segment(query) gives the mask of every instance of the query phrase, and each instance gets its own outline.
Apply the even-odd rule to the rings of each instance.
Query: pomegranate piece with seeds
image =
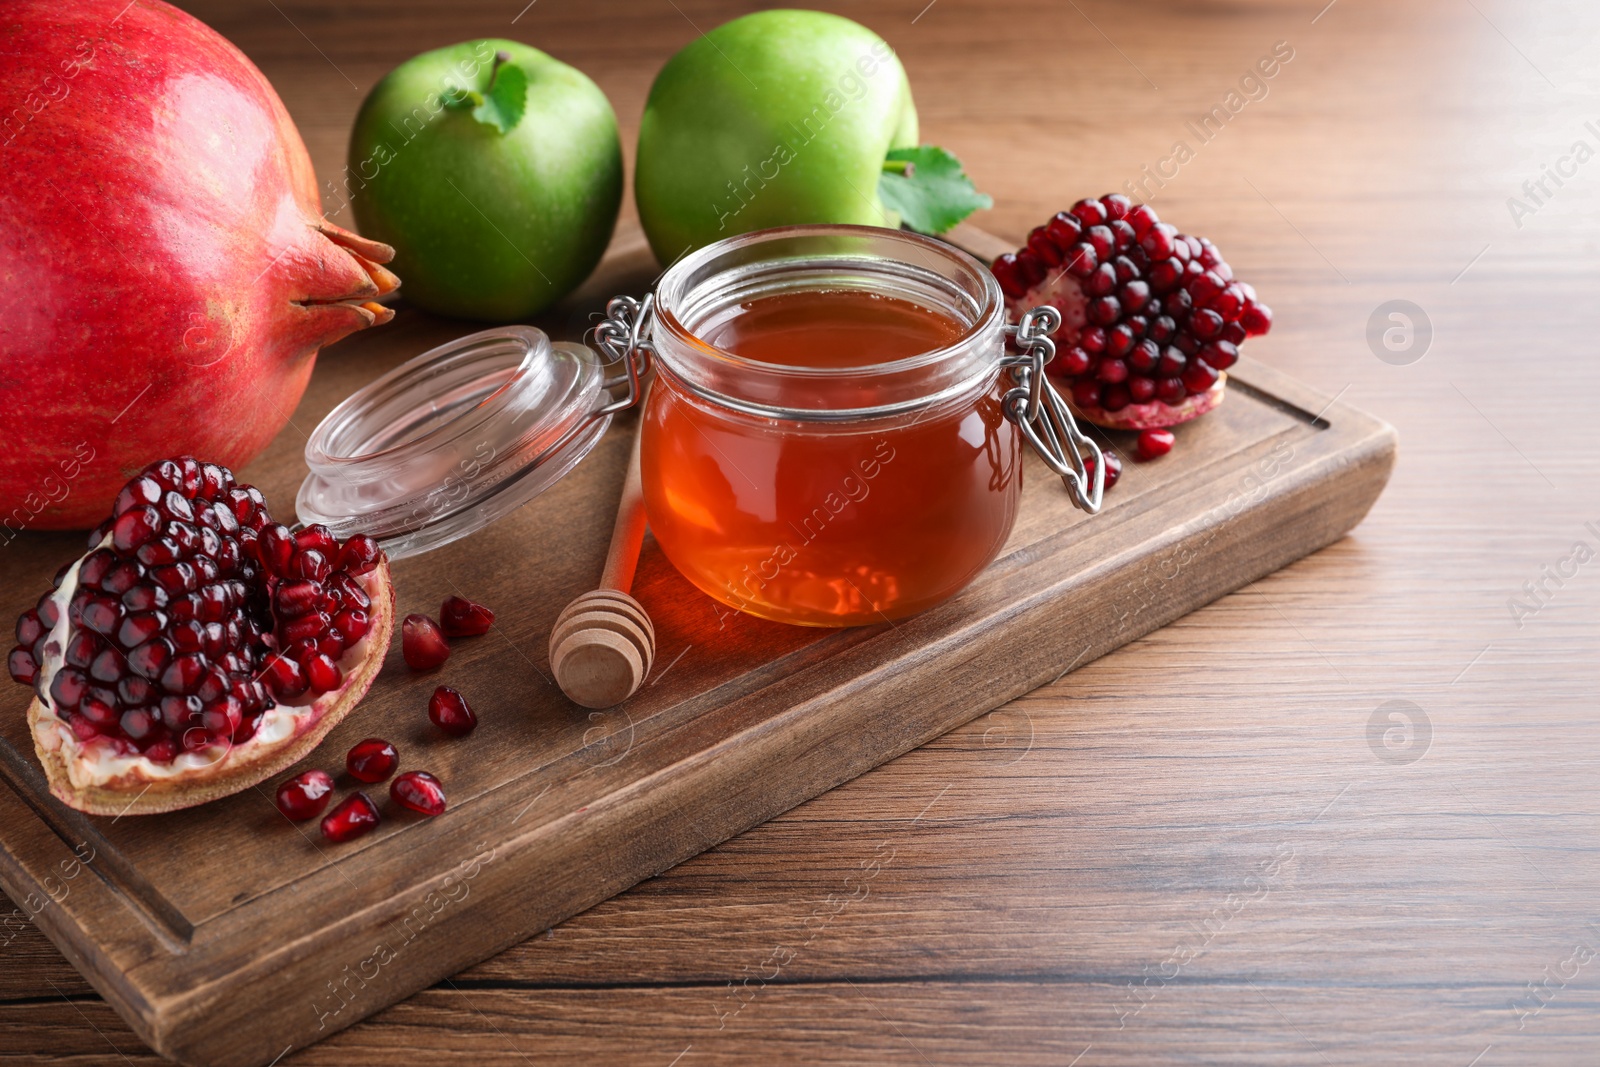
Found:
[[[414,670],[422,671],[435,669],[444,663],[450,655],[450,650],[438,625],[428,616],[414,613],[407,616],[402,623],[402,649],[403,657],[408,666]]]
[[[444,601],[441,608],[440,626],[444,635],[451,638],[482,635],[490,630],[495,618],[494,612],[482,605],[458,596],[451,596]]]
[[[358,534],[342,544],[322,525],[294,532],[273,521],[262,494],[217,465],[180,457],[155,463],[125,484],[108,519],[91,535],[89,553],[57,573],[53,589],[19,619],[8,666],[13,679],[36,690],[28,715],[36,749],[54,794],[71,806],[90,813],[141,814],[192,806],[255,785],[299,760],[362,698],[381,664],[391,630],[392,600],[387,563],[374,541]]]
[[[302,773],[281,783],[276,793],[276,806],[283,815],[294,821],[305,821],[320,815],[330,802],[334,785],[334,779],[324,771],[314,769]]]
[[[379,813],[375,804],[366,793],[358,791],[341,801],[322,821],[320,825],[322,835],[330,842],[341,843],[358,838],[376,827],[380,821]]]
[[[393,773],[399,762],[398,754],[394,746],[385,740],[378,738],[368,738],[354,745],[347,755],[347,769],[352,776],[361,782],[371,784],[383,781]]]
[[[447,801],[441,784],[435,776],[425,771],[410,771],[401,774],[395,778],[390,787],[390,798],[398,805],[408,810],[429,816],[439,815],[446,810]]]
[[[466,736],[478,725],[476,715],[459,692],[452,687],[440,685],[429,700],[428,715],[431,721],[442,730],[453,736]]]
[[[1146,205],[1135,205],[1118,193],[1093,200],[1083,200],[1032,231],[1024,248],[997,258],[991,268],[1004,293],[1013,323],[1032,307],[1048,303],[1062,312],[1063,324],[1054,337],[1058,354],[1048,369],[1065,381],[1073,407],[1091,421],[1110,428],[1139,429],[1167,427],[1200,416],[1221,402],[1228,369],[1238,360],[1238,346],[1248,337],[1267,333],[1273,317],[1248,283],[1239,282],[1212,242],[1180,233]]]

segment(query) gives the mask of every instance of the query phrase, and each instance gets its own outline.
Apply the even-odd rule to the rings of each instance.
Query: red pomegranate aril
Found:
[[[1087,315],[1090,322],[1100,326],[1109,326],[1116,321],[1121,312],[1120,304],[1114,297],[1106,296],[1091,301],[1087,309]]]
[[[1153,341],[1147,338],[1138,343],[1128,355],[1127,362],[1131,370],[1143,374],[1150,372],[1158,365],[1160,357],[1160,347]]]
[[[117,725],[121,718],[115,707],[114,701],[106,701],[99,696],[84,696],[77,709],[80,715],[94,726],[103,729]]]
[[[1105,472],[1104,489],[1109,490],[1116,484],[1122,471],[1122,463],[1120,458],[1115,452],[1103,451],[1105,462]],[[1085,464],[1091,482],[1095,475],[1095,462],[1092,456],[1085,457]]]
[[[1044,226],[1034,228],[1026,243],[1029,250],[1051,267],[1059,265],[1062,258],[1062,252],[1049,236]]]
[[[113,508],[113,516],[119,516],[139,506],[154,505],[160,501],[162,494],[162,487],[150,476],[140,476],[127,483],[117,496]]]
[[[291,618],[303,615],[314,610],[323,594],[323,587],[317,582],[304,579],[285,582],[278,587],[274,600],[278,616]]]
[[[120,704],[127,707],[134,707],[157,702],[161,694],[155,685],[148,680],[133,674],[126,674],[117,681],[117,695]]]
[[[1166,378],[1176,378],[1180,376],[1187,365],[1188,360],[1184,353],[1175,346],[1167,346],[1162,352],[1156,367],[1156,372],[1159,377]]]
[[[164,589],[152,583],[146,583],[133,586],[122,592],[122,604],[128,611],[136,613],[145,612],[166,607],[170,598]]]
[[[67,665],[79,668],[87,668],[101,651],[103,643],[99,637],[87,631],[79,630],[73,633],[62,656]]]
[[[123,610],[119,601],[103,595],[91,595],[82,608],[80,620],[82,626],[103,636],[109,636],[116,632],[122,620]]]
[[[156,638],[132,650],[128,655],[128,664],[131,671],[152,682],[162,675],[173,657],[174,650],[172,644],[164,638]]]
[[[115,649],[108,647],[95,656],[88,669],[89,678],[107,684],[115,684],[123,674],[125,661],[122,655]]]
[[[88,693],[90,684],[77,667],[62,667],[50,681],[50,698],[59,709],[77,709],[78,702],[83,702],[83,694]]]
[[[1146,429],[1140,433],[1136,443],[1136,455],[1140,460],[1149,461],[1170,452],[1175,442],[1175,434],[1170,429]]]
[[[289,620],[282,625],[279,631],[281,639],[291,644],[300,641],[315,641],[327,632],[331,624],[330,616],[320,611],[316,611]]]
[[[1238,353],[1236,345],[1220,340],[1202,348],[1197,357],[1218,371],[1225,370],[1237,363]]]
[[[103,591],[116,595],[126,595],[145,580],[145,568],[133,559],[119,562],[102,580],[100,586]]]
[[[174,657],[161,674],[160,683],[167,692],[176,695],[185,695],[193,693],[198,686],[206,666],[204,658],[197,652],[185,652]]]
[[[119,560],[116,554],[108,549],[99,549],[86,555],[79,568],[78,583],[79,588],[100,588],[107,575],[118,566]]]
[[[8,656],[8,671],[15,682],[28,686],[34,686],[38,679],[38,663],[33,657],[30,649],[23,647],[15,647]]]
[[[390,787],[390,798],[402,808],[427,816],[436,816],[446,811],[447,801],[441,784],[436,777],[426,771],[407,771],[396,777]]]
[[[1202,361],[1196,359],[1190,363],[1181,376],[1186,389],[1192,394],[1197,394],[1205,392],[1215,385],[1218,379],[1218,373]]]
[[[307,549],[296,553],[291,563],[291,570],[296,576],[320,583],[328,577],[334,567],[324,553],[317,549]]]
[[[166,627],[168,620],[162,613],[154,611],[131,613],[122,622],[118,629],[116,638],[118,645],[124,649],[131,649],[154,637]]]
[[[1017,254],[1016,262],[1019,273],[1029,287],[1043,280],[1049,271],[1047,265],[1030,251],[1024,249]]]
[[[1106,411],[1115,412],[1126,408],[1131,401],[1131,395],[1126,385],[1122,383],[1107,384],[1102,390],[1100,404]]]
[[[1092,246],[1096,254],[1097,259],[1106,267],[1112,267],[1107,261],[1111,258],[1115,250],[1115,238],[1110,228],[1104,225],[1095,225],[1088,228],[1083,235],[1083,240]],[[1113,266],[1109,273],[1114,281],[1115,271]]]
[[[405,661],[413,670],[429,670],[437,668],[449,658],[450,650],[439,627],[432,619],[424,615],[413,613],[404,618],[402,626],[402,650]]]
[[[1251,302],[1241,313],[1240,323],[1244,328],[1249,336],[1256,336],[1264,334],[1269,331],[1272,321],[1272,312],[1266,305]]]
[[[1110,263],[1102,262],[1084,281],[1084,289],[1093,297],[1103,297],[1111,294],[1116,289],[1116,274],[1114,266]]]
[[[443,633],[450,638],[477,636],[487,633],[492,626],[495,618],[494,612],[485,606],[459,596],[450,596],[441,605],[440,626]]]
[[[1098,266],[1098,259],[1092,246],[1085,243],[1079,243],[1067,252],[1065,263],[1067,273],[1079,278],[1085,278],[1093,272]],[[1032,281],[1030,287],[1038,282]]]
[[[1072,384],[1071,389],[1073,402],[1081,408],[1088,408],[1098,406],[1100,401],[1101,391],[1101,385],[1092,379],[1082,378]]]
[[[1129,372],[1125,362],[1119,359],[1108,358],[1101,360],[1096,372],[1096,377],[1099,381],[1110,384],[1120,383],[1127,380]]]
[[[46,631],[38,616],[37,612],[33,610],[25,611],[19,618],[15,630],[16,639],[19,645],[30,646],[38,640]]]
[[[1175,404],[1181,402],[1187,394],[1187,390],[1181,378],[1175,377],[1163,377],[1156,380],[1156,398],[1169,404]]]
[[[1079,338],[1079,346],[1091,354],[1098,354],[1107,350],[1109,343],[1109,337],[1105,330],[1097,326],[1086,326],[1081,332]]]
[[[331,800],[335,784],[332,776],[321,770],[314,769],[303,772],[283,782],[276,791],[276,806],[283,815],[293,821],[305,821],[318,816],[325,810]]]
[[[333,618],[333,627],[342,635],[347,647],[352,646],[361,640],[370,631],[371,619],[365,611],[353,608],[344,610]]]
[[[1143,235],[1140,241],[1140,246],[1153,261],[1169,260],[1173,256],[1174,242],[1172,235],[1166,231],[1164,223],[1153,228]]]
[[[1075,218],[1087,228],[1104,222],[1107,218],[1107,212],[1105,206],[1097,200],[1091,199],[1083,199],[1074,204],[1070,211]]]
[[[1063,250],[1068,249],[1078,242],[1081,238],[1083,227],[1076,217],[1067,212],[1058,212],[1046,225],[1046,231],[1058,248]]]
[[[1126,216],[1126,220],[1133,228],[1136,235],[1141,238],[1154,226],[1160,221],[1151,207],[1141,204],[1131,208]]]
[[[118,553],[129,553],[156,536],[164,525],[160,512],[150,505],[143,505],[124,513],[113,522],[111,528],[112,546]]]
[[[339,803],[321,822],[321,833],[330,842],[341,843],[356,839],[379,825],[380,818],[375,803],[363,792],[356,792]]]
[[[338,689],[343,680],[343,673],[333,658],[324,653],[319,652],[308,657],[302,664],[312,692],[318,695]]]
[[[1210,341],[1219,337],[1225,324],[1221,316],[1215,312],[1208,309],[1203,309],[1191,316],[1189,326],[1195,337],[1203,341]]]
[[[305,693],[309,685],[304,671],[296,660],[283,656],[275,656],[267,662],[264,674],[264,679],[278,701],[283,702],[292,701]]]
[[[1029,288],[1021,274],[1015,254],[1008,253],[995,259],[990,268],[1005,295],[1012,300],[1018,298]]]
[[[279,576],[285,576],[296,549],[295,539],[286,526],[279,524],[272,524],[262,528],[256,543],[261,562],[270,572]]]
[[[1131,401],[1136,404],[1148,402],[1154,398],[1156,385],[1154,378],[1142,377],[1131,377],[1126,383]]]
[[[1085,373],[1093,363],[1093,357],[1081,347],[1074,346],[1064,350],[1058,350],[1058,355],[1049,368],[1053,372],[1065,375],[1076,376]]]
[[[348,751],[346,761],[348,772],[355,778],[363,783],[372,784],[386,780],[398,766],[399,758],[397,751],[392,744],[380,738],[369,738],[359,742]]]
[[[442,730],[453,736],[466,736],[478,725],[476,715],[459,692],[450,686],[439,686],[429,700],[428,713],[429,719]]]

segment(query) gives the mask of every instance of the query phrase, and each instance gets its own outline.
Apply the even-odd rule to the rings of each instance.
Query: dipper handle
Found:
[[[655,633],[644,608],[629,595],[647,522],[640,473],[640,438],[643,416],[634,430],[631,454],[599,588],[576,597],[559,615],[550,637],[550,662],[557,681],[566,696],[584,707],[605,708],[620,703],[636,692],[651,668],[655,653]]]

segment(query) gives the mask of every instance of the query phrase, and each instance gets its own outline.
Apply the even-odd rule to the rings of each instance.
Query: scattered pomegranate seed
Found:
[[[393,773],[399,762],[398,754],[394,746],[385,740],[378,738],[369,738],[359,742],[348,751],[347,758],[347,768],[350,774],[358,780],[369,784],[381,782]]]
[[[462,597],[451,596],[444,601],[441,608],[440,625],[444,634],[451,638],[482,635],[489,630],[495,619],[494,613],[488,608]]]
[[[445,811],[447,802],[442,786],[438,779],[430,773],[422,771],[408,771],[396,777],[390,787],[391,799],[403,808],[428,816],[435,816]]]
[[[1146,429],[1140,433],[1136,445],[1136,456],[1144,462],[1157,458],[1170,452],[1175,442],[1175,434],[1169,429]]]
[[[437,668],[449,658],[450,650],[437,624],[430,617],[420,614],[410,614],[402,622],[402,649],[405,662],[414,670],[429,670]]]
[[[1122,471],[1122,461],[1116,453],[1105,450],[1101,450],[1106,462],[1106,470],[1104,484],[1104,490],[1109,491],[1117,482]],[[1093,456],[1085,457],[1086,470],[1091,482],[1095,475],[1096,465]]]
[[[428,714],[431,721],[442,730],[454,736],[466,736],[477,726],[477,718],[461,694],[453,688],[441,685],[435,691],[428,703]]]
[[[367,793],[358,791],[340,802],[321,822],[321,832],[326,839],[335,843],[343,843],[361,836],[376,827],[380,821],[378,809]]]
[[[278,788],[276,794],[276,804],[281,813],[293,821],[304,821],[320,815],[329,803],[334,785],[334,779],[324,771],[312,769],[304,772],[283,782]]]

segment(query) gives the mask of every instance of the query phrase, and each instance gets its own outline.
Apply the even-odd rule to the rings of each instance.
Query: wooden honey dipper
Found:
[[[640,473],[640,435],[643,417],[634,431],[629,463],[599,588],[576,597],[558,617],[550,638],[550,664],[560,688],[573,701],[588,708],[608,708],[623,701],[637,691],[652,666],[655,653],[655,632],[645,609],[629,594],[647,522]]]

